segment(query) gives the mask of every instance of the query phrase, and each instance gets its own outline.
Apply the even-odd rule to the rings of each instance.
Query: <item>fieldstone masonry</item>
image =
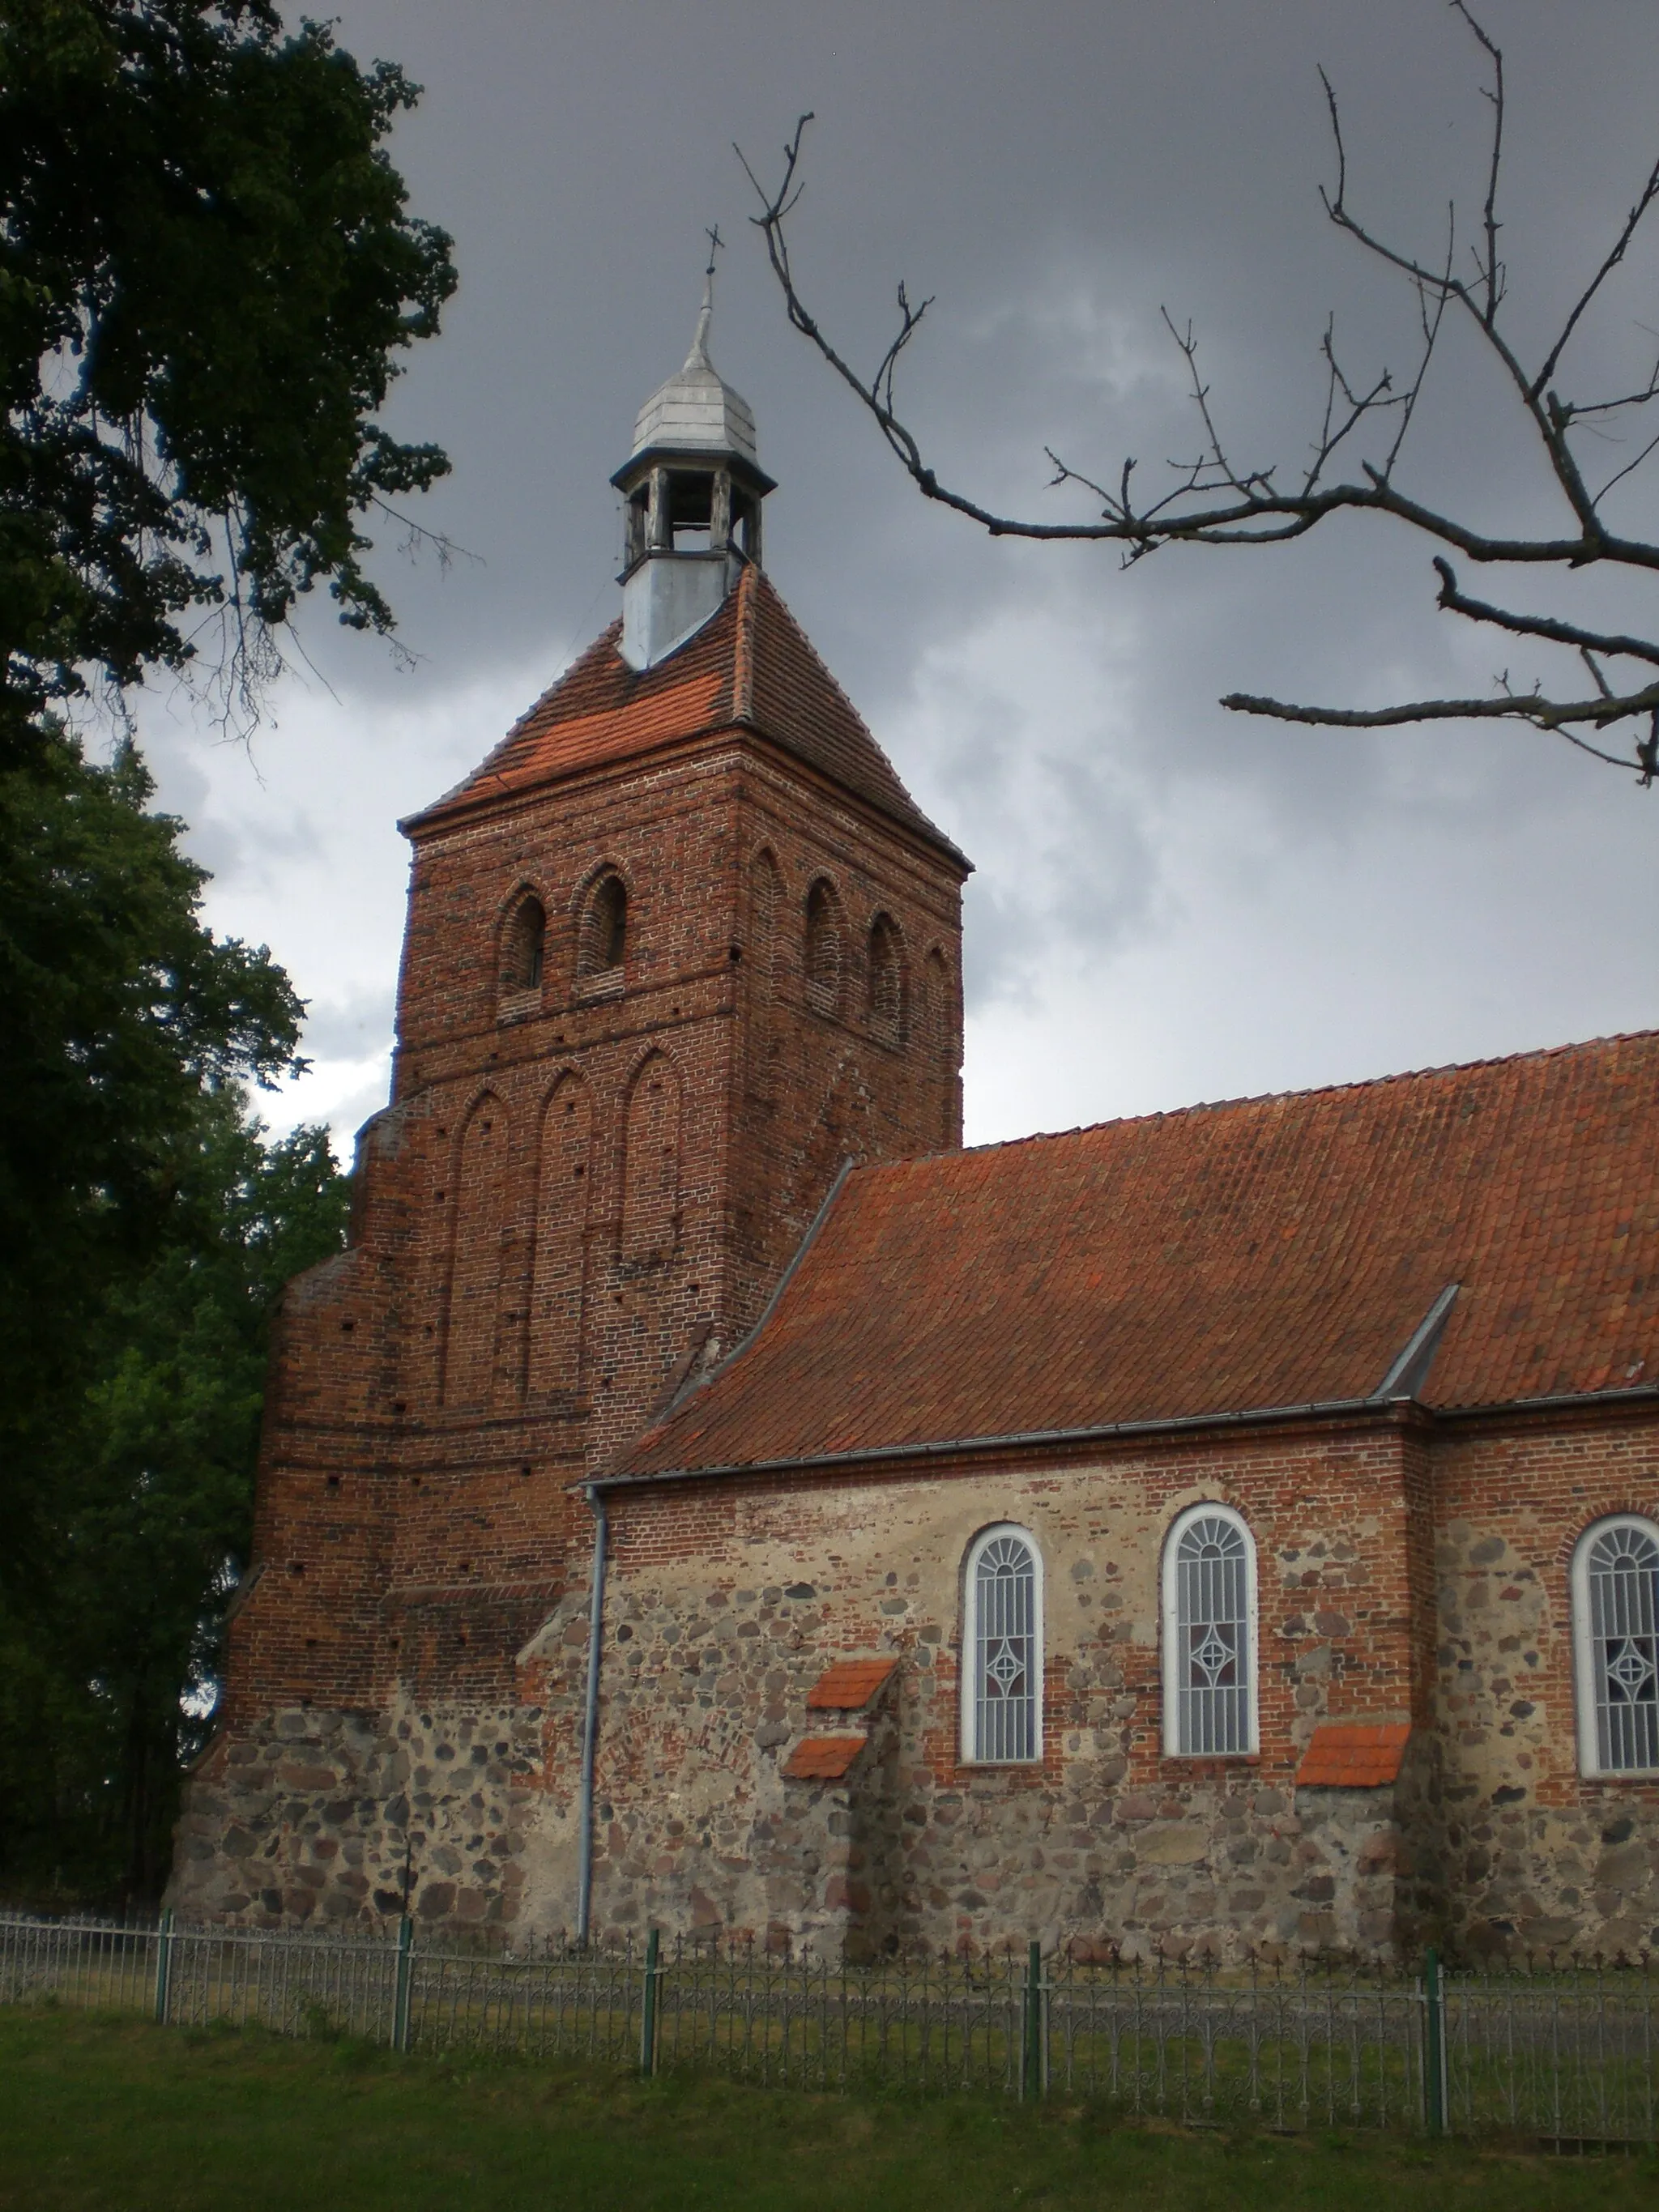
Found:
[[[1659,1947],[1659,1777],[1581,1773],[1568,1580],[1574,1545],[1600,1516],[1659,1516],[1659,1183],[1652,1170],[1659,1039],[1628,1039],[1371,1085],[1157,1117],[975,1155],[961,1153],[961,890],[969,864],[916,805],[760,571],[752,428],[746,454],[638,453],[637,538],[670,562],[680,462],[728,524],[734,482],[756,504],[714,617],[651,669],[625,663],[614,624],[459,787],[405,825],[413,850],[392,1102],[359,1138],[351,1249],[289,1286],[273,1350],[251,1566],[234,1606],[220,1729],[188,1789],[170,1899],[192,1917],[560,1932],[575,1917],[594,1498],[609,1513],[592,1873],[595,1931],[714,1927],[857,1954],[1028,1940],[1146,1956],[1389,1951],[1433,1936],[1463,1952]],[[1176,1758],[1164,1741],[1162,1557],[1174,1516],[1206,1502],[1236,1508],[1255,1540],[1259,1751]],[[1006,1522],[1028,1532],[1044,1576],[1041,1758],[999,1768],[963,1757],[963,1564],[976,1534]],[[1403,1757],[1346,1782],[1311,1747],[1339,1725],[1404,1744]],[[894,1662],[864,1705],[828,1717],[808,1702],[829,1667],[848,1657]],[[1446,1402],[1421,1402],[1437,1358]]]
[[[179,1829],[173,1901],[186,1917],[265,1923],[374,1923],[408,1908],[417,1922],[465,1926],[508,1924],[519,1917],[526,1826],[538,1798],[544,1717],[532,1707],[479,1711],[399,1701],[384,1713],[342,1712],[309,1705],[283,1710],[227,1747],[209,1776],[198,1783]]]

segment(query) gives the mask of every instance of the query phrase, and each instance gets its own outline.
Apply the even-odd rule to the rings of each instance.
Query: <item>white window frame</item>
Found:
[[[1042,1759],[1044,1706],[1044,1570],[1042,1547],[1029,1528],[1012,1522],[996,1522],[979,1531],[964,1554],[962,1613],[963,1625],[960,1698],[960,1756],[963,1764],[990,1767],[1041,1765]],[[1013,1538],[1024,1545],[1032,1562],[1033,1618],[1031,1637],[1032,1751],[1016,1758],[999,1759],[987,1755],[980,1748],[978,1730],[979,1643],[979,1564],[986,1551],[997,1540]]]
[[[1170,1524],[1164,1546],[1161,1576],[1160,1630],[1164,1755],[1173,1758],[1233,1759],[1252,1757],[1259,1753],[1259,1651],[1256,1547],[1249,1523],[1237,1510],[1215,1501],[1206,1501],[1186,1508]],[[1247,1742],[1240,1748],[1222,1752],[1189,1748],[1180,1742],[1182,1651],[1179,1633],[1177,1559],[1182,1537],[1198,1522],[1206,1518],[1223,1520],[1242,1535],[1244,1547],[1246,1593],[1244,1613]]]
[[[1641,1514],[1621,1512],[1601,1516],[1583,1529],[1574,1549],[1570,1572],[1570,1595],[1576,1695],[1576,1726],[1580,1773],[1587,1778],[1650,1779],[1659,1772],[1659,1765],[1643,1766],[1613,1766],[1601,1763],[1599,1723],[1598,1674],[1592,1629],[1589,1587],[1589,1555],[1598,1539],[1615,1528],[1633,1528],[1659,1547],[1659,1524]]]

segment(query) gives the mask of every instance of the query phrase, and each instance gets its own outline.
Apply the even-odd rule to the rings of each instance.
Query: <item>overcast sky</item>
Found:
[[[416,211],[453,233],[461,283],[441,338],[411,356],[390,421],[450,453],[455,474],[419,511],[477,558],[382,565],[411,660],[308,621],[314,676],[283,684],[251,751],[220,743],[175,699],[147,701],[143,728],[164,793],[214,873],[213,924],[270,945],[311,1002],[312,1075],[268,1103],[273,1123],[328,1118],[343,1140],[383,1099],[407,859],[394,822],[456,780],[617,610],[619,523],[608,476],[626,455],[637,404],[684,357],[699,297],[705,223],[723,230],[713,357],[754,407],[769,472],[768,569],[925,807],[977,862],[966,907],[969,1141],[1553,1044],[1658,1021],[1659,795],[1522,729],[1324,735],[1226,716],[1215,702],[1234,687],[1340,703],[1472,689],[1535,665],[1435,611],[1428,550],[1389,525],[1352,520],[1274,554],[1170,550],[1124,574],[1110,549],[1046,550],[988,538],[916,496],[855,404],[784,320],[731,141],[771,174],[798,111],[816,110],[795,239],[800,282],[823,322],[860,362],[879,353],[898,276],[936,299],[904,392],[941,472],[993,501],[1058,516],[1042,447],[1108,477],[1133,453],[1147,475],[1195,442],[1159,306],[1197,325],[1216,405],[1252,461],[1294,462],[1317,418],[1319,337],[1330,309],[1358,368],[1407,359],[1412,303],[1323,221],[1317,191],[1333,170],[1317,64],[1341,96],[1357,200],[1410,242],[1433,246],[1450,197],[1477,205],[1487,125],[1477,54],[1442,0],[1091,0],[1086,4],[725,4],[723,0],[341,0],[341,43],[403,63],[426,93],[393,146]],[[1659,148],[1659,15],[1646,0],[1486,0],[1510,64],[1511,169],[1506,247],[1518,337],[1533,340],[1605,246]],[[1407,482],[1480,523],[1559,522],[1490,371],[1462,343],[1440,364]],[[1639,255],[1584,348],[1584,384],[1645,374],[1658,263]],[[1637,484],[1620,519],[1652,535],[1652,488]]]

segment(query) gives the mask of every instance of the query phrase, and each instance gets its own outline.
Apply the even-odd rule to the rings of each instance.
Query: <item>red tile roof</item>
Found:
[[[813,1686],[805,1701],[809,1710],[858,1711],[869,1705],[896,1669],[898,1662],[895,1656],[883,1658],[846,1659],[834,1663]]]
[[[807,1737],[796,1745],[782,1771],[787,1778],[827,1780],[843,1779],[868,1740],[862,1735]]]
[[[624,1454],[619,1473],[737,1466],[878,1449],[1366,1398],[1373,1394],[1445,1285],[1462,1285],[1419,1398],[1443,1407],[1659,1382],[1659,1032],[1355,1085],[1206,1107],[853,1172],[762,1331]]]
[[[1316,1728],[1297,1772],[1297,1785],[1371,1788],[1395,1782],[1398,1776],[1411,1728],[1406,1723],[1326,1723]]]
[[[404,827],[426,827],[501,793],[528,789],[689,739],[740,726],[770,740],[953,855],[957,849],[915,805],[890,763],[763,572],[746,565],[717,615],[682,647],[651,670],[635,672],[619,656],[620,621],[612,623],[518,722],[478,768]]]

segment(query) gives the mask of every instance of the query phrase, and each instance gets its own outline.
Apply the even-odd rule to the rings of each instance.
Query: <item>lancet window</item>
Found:
[[[970,1547],[965,1565],[963,1714],[963,1756],[971,1762],[994,1764],[1035,1762],[1042,1756],[1042,1649],[1041,1559],[1036,1546],[1026,1531],[1005,1524],[983,1531]]]
[[[1572,1601],[1577,1679],[1580,1762],[1585,1774],[1645,1773],[1659,1770],[1659,1527],[1637,1516],[1621,1516],[1601,1522],[1585,1532],[1574,1553]]]
[[[1204,1504],[1184,1511],[1171,1528],[1165,1547],[1164,1583],[1164,1747],[1173,1755],[1239,1755],[1256,1748],[1255,1548],[1243,1517],[1224,1505]]]

